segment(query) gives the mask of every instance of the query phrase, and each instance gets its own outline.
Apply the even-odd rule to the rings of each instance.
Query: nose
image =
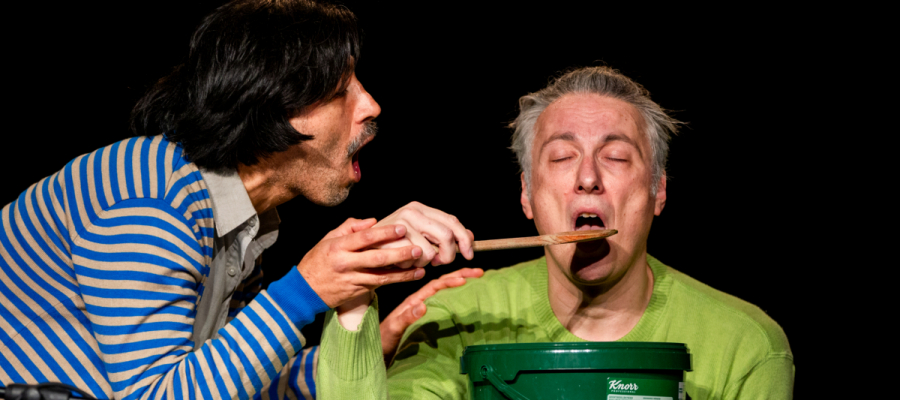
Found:
[[[359,84],[360,95],[360,100],[357,106],[357,120],[362,123],[375,118],[380,115],[381,107],[367,91]]]
[[[593,157],[584,157],[581,161],[578,167],[576,182],[576,193],[583,194],[597,194],[601,193],[603,187],[598,166],[595,162]]]

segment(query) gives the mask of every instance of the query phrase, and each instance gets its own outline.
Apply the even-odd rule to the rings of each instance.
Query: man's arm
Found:
[[[208,340],[194,352],[192,339],[193,311],[201,288],[204,249],[197,242],[191,221],[163,201],[148,199],[125,200],[101,212],[80,230],[74,239],[73,258],[76,274],[107,376],[116,398],[137,398],[161,396],[208,398],[249,398],[266,386],[302,347],[299,329],[328,307],[310,287],[296,269],[260,293],[229,323],[218,331],[219,338]],[[132,217],[139,208],[140,217]]]
[[[198,398],[250,398],[268,386],[302,346],[299,328],[313,320],[315,315],[331,308],[320,295],[339,305],[374,278],[412,280],[412,270],[378,276],[360,272],[359,268],[374,268],[408,260],[413,246],[360,253],[355,250],[404,236],[406,230],[389,227],[369,229],[374,221],[349,220],[313,248],[295,269],[263,291],[211,340],[194,350],[192,338],[193,310],[199,296],[203,275],[205,249],[198,243],[193,221],[164,201],[151,199],[124,200],[98,213],[78,228],[74,238],[73,257],[88,316],[97,339],[105,373],[117,399],[160,395],[182,397],[191,393]],[[312,271],[315,283],[329,282],[314,289],[300,271]]]
[[[315,372],[318,361],[320,346],[313,346],[304,349],[291,360],[271,382],[269,386],[265,388],[261,391],[261,400],[279,399],[306,400],[313,400],[317,398],[317,390]]]
[[[323,349],[318,368],[318,379],[321,399],[387,399],[389,391],[391,399],[462,399],[466,397],[468,381],[466,376],[459,373],[459,361],[464,345],[450,313],[447,308],[435,301],[428,301],[426,314],[407,329],[389,373],[385,374],[377,347],[380,337],[377,321],[377,304],[369,307],[356,332],[342,327],[335,313],[331,312],[327,315],[322,340]]]
[[[437,292],[446,288],[462,286],[465,282],[465,278],[476,278],[482,276],[484,272],[480,269],[463,268],[433,280],[409,297],[394,310],[390,314],[380,325],[381,346],[385,364],[389,365],[393,358],[400,340],[407,327],[420,318],[425,312],[424,300],[433,295]],[[317,397],[317,383],[318,379],[315,373],[318,364],[319,346],[305,349],[292,360],[272,382],[270,387],[263,390],[262,396],[263,400],[287,398],[288,391],[293,391],[296,398],[311,400]],[[347,327],[349,323],[358,328],[372,301],[361,306],[359,310],[353,310],[348,313],[360,313],[354,320],[340,320],[341,324]]]

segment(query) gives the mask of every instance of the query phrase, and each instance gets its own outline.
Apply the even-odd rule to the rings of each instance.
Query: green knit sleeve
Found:
[[[387,374],[391,400],[467,399],[468,377],[459,373],[459,360],[465,347],[460,333],[450,311],[434,298],[426,300],[426,314],[406,330],[397,354]]]
[[[320,348],[320,354],[317,369],[316,385],[318,390],[317,398],[321,400],[380,400],[387,399],[387,388],[378,317],[377,300],[373,300],[373,305],[368,308],[357,331],[348,331],[340,323],[334,310],[329,311],[326,315]]]
[[[782,354],[768,357],[750,371],[738,385],[726,389],[725,399],[746,400],[766,399],[777,400],[792,400],[794,374],[795,370],[792,358],[789,354]]]

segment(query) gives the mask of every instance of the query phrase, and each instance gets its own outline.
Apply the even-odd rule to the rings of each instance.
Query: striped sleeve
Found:
[[[313,320],[316,313],[328,310],[296,270],[262,291],[218,333],[218,338],[209,340],[194,352],[191,337],[193,322],[193,306],[197,300],[196,285],[201,265],[195,261],[199,254],[195,241],[180,241],[171,214],[151,218],[154,208],[141,210],[145,224],[138,233],[111,222],[103,230],[94,226],[75,240],[74,261],[88,316],[92,324],[112,390],[117,398],[184,398],[234,398],[247,399],[271,393],[272,381],[287,374],[285,397],[315,397],[315,387],[310,375],[314,353],[307,352],[305,357],[293,357],[301,350],[302,342],[299,328]],[[88,238],[98,239],[101,235],[118,237],[114,252],[106,251],[93,240],[87,249]],[[123,309],[144,311],[134,316],[105,316]],[[110,211],[126,208],[127,201],[116,204]],[[144,202],[136,202],[135,207],[148,207]]]
[[[315,372],[318,365],[320,346],[314,346],[305,349],[288,362],[285,368],[282,369],[278,376],[273,379],[269,387],[262,391],[261,396],[262,400],[287,399],[294,400],[298,399],[305,400],[315,400],[317,397],[317,390],[315,380],[316,376]]]
[[[0,383],[62,382],[80,387],[100,398],[135,399],[165,399],[260,398],[271,393],[271,387],[291,387],[295,371],[303,371],[309,360],[297,356],[303,341],[298,329],[328,308],[297,273],[289,275],[262,291],[210,340],[194,350],[192,331],[196,304],[202,295],[212,253],[213,222],[208,194],[196,167],[184,161],[177,146],[161,138],[133,138],[77,158],[58,173],[32,186],[18,200],[3,208],[0,236],[0,338]],[[285,398],[296,397],[293,390],[284,389]],[[283,368],[299,361],[301,368]]]

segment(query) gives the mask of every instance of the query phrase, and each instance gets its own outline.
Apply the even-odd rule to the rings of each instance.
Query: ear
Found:
[[[655,207],[654,214],[658,217],[664,209],[667,199],[666,188],[667,179],[665,174],[663,174],[658,185],[655,201]]]
[[[520,174],[522,190],[521,194],[520,201],[522,205],[523,212],[528,219],[532,219],[534,218],[530,201],[528,194],[528,189],[526,183],[524,172]]]

